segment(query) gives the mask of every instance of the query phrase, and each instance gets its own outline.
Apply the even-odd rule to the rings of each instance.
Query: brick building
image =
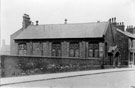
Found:
[[[100,22],[80,23],[67,23],[65,19],[65,24],[51,24],[39,25],[37,20],[36,22],[36,26],[31,23],[29,15],[25,14],[24,13],[23,20],[23,27],[19,30],[13,34],[11,36],[11,54],[14,55],[24,55],[43,56],[63,57],[81,58],[84,59],[100,59],[110,61],[110,64],[112,64],[111,58],[111,54],[108,53],[112,53],[116,50],[120,51],[121,57],[121,64],[127,64],[128,60],[127,61],[128,51],[128,37],[126,36],[122,33],[117,30],[124,30],[124,23],[117,24],[116,19],[117,18],[113,18],[108,21],[104,22]]]
[[[135,27],[131,26],[127,26],[126,32],[127,31],[125,34],[129,37],[129,64],[132,64],[130,65],[134,64],[135,66]]]

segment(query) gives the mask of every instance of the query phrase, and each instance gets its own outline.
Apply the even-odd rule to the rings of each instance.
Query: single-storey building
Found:
[[[124,65],[128,63],[128,37],[126,36],[122,33],[116,30],[124,30],[124,25],[125,24],[121,23],[120,24],[116,23],[116,18],[113,18],[108,21],[104,22],[99,22],[77,23],[68,23],[67,24],[66,19],[64,24],[51,24],[39,25],[37,20],[36,22],[36,26],[31,23],[29,15],[25,14],[24,13],[23,20],[23,27],[19,30],[13,34],[11,36],[11,55],[16,55],[41,56],[64,57],[68,57],[86,59],[102,59],[103,61],[107,60],[110,61],[109,64],[113,64],[111,56],[112,57],[116,57],[108,53],[115,53],[116,54],[118,51],[121,56],[121,64],[125,64]]]

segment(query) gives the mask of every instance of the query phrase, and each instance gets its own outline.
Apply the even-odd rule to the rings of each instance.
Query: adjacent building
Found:
[[[2,46],[0,48],[0,55],[10,55],[10,45],[7,45],[5,42],[5,40],[2,41]]]
[[[64,24],[51,24],[39,25],[37,20],[35,25],[33,25],[28,14],[24,14],[23,19],[23,27],[19,30],[13,34],[11,36],[11,54],[14,55],[42,56],[49,57],[47,56],[58,57],[68,57],[70,60],[70,56],[71,58],[92,59],[103,59],[101,60],[105,63],[113,64],[112,58],[117,58],[116,54],[120,53],[119,54],[121,58],[120,60],[121,64],[126,65],[128,64],[128,37],[122,33],[117,30],[119,30],[123,31],[125,26],[123,22],[119,24],[116,22],[116,18],[112,18],[105,22],[100,22],[78,23],[67,23],[66,19]]]
[[[129,64],[134,65],[135,65],[135,27],[131,26],[128,26],[126,30],[127,31],[126,34],[129,38]]]

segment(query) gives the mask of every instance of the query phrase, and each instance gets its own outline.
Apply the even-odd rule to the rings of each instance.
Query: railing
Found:
[[[50,57],[34,56],[16,56],[6,55],[2,55],[1,57],[0,55],[1,61],[1,77],[11,77],[16,76],[31,75],[38,74],[53,73],[66,72],[75,71],[90,70],[97,69],[101,69],[102,65],[101,67],[102,62],[100,58],[94,59],[88,59],[72,58],[68,58],[54,57]]]

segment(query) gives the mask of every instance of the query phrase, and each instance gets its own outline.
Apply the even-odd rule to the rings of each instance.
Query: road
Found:
[[[57,79],[43,80],[33,81],[24,83],[20,83],[8,85],[0,86],[0,88],[13,88],[17,87],[22,88],[34,88],[32,87],[37,88],[135,88],[135,70],[131,71],[125,71],[111,72],[94,74],[84,75],[72,77],[59,78]]]

